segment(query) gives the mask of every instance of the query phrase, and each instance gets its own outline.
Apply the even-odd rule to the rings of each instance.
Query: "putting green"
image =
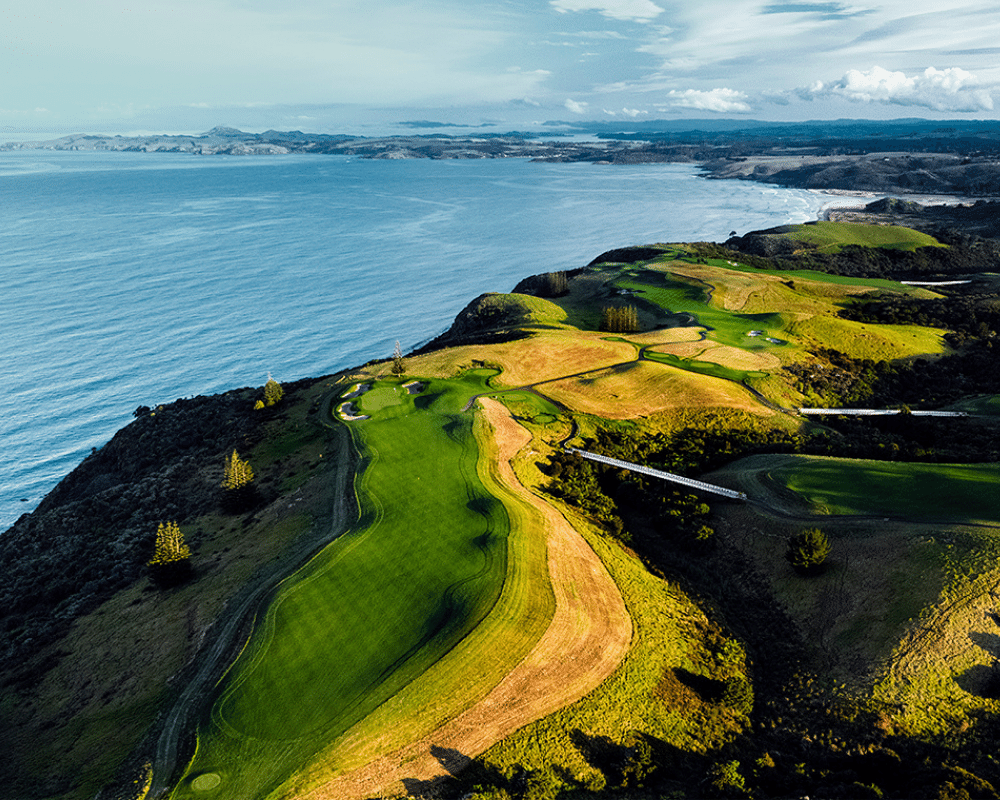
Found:
[[[496,371],[475,369],[454,380],[429,380],[422,394],[410,395],[394,381],[382,381],[357,400],[372,419],[350,424],[361,451],[370,459],[360,480],[361,523],[284,581],[240,657],[220,683],[210,717],[199,727],[197,752],[174,798],[238,798],[267,796],[331,742],[433,666],[486,618],[500,597],[507,572],[509,520],[505,508],[483,484],[491,479],[477,467],[480,455],[473,432],[473,413],[460,413],[469,396],[489,389],[486,382]],[[226,776],[210,789],[201,780],[208,772]],[[516,650],[499,654],[500,659],[518,657]]]
[[[653,270],[642,270],[636,278],[619,279],[613,284],[617,287],[635,292],[636,296],[658,306],[668,313],[687,313],[695,317],[699,324],[709,329],[708,338],[723,344],[750,350],[760,350],[782,346],[768,342],[765,336],[747,338],[747,333],[756,330],[766,331],[767,336],[776,336],[784,331],[787,323],[780,313],[741,314],[727,311],[713,305],[710,301],[710,287],[680,280],[671,275]]]

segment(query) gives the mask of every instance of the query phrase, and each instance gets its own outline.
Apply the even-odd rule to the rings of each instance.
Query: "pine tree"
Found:
[[[240,490],[252,483],[254,477],[253,472],[248,462],[240,458],[235,448],[231,456],[226,460],[224,471],[224,476],[221,486],[228,491]]]
[[[391,371],[393,375],[400,377],[405,373],[405,365],[399,341],[397,339],[392,358],[393,364],[392,362]]]
[[[603,309],[602,318],[600,329],[608,332],[625,333],[635,332],[639,331],[638,311],[633,305],[622,307],[607,307]]]
[[[159,523],[156,535],[154,557],[148,562],[148,566],[164,565],[190,559],[190,550],[184,542],[183,535],[176,522]]]
[[[158,524],[153,557],[147,564],[151,571],[151,578],[163,588],[174,586],[188,579],[191,574],[190,549],[184,542],[183,535],[177,523],[173,521]]]
[[[278,403],[283,397],[284,392],[282,385],[269,376],[264,388],[264,404],[269,407]]]

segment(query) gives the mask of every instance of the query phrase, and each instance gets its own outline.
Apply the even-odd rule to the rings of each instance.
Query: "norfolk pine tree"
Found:
[[[224,509],[232,513],[239,513],[247,510],[253,506],[258,499],[257,488],[253,485],[254,475],[252,469],[247,461],[240,458],[235,449],[225,462],[223,480],[220,486],[223,488],[222,503]]]
[[[228,491],[239,490],[252,483],[254,477],[252,469],[247,461],[240,458],[235,448],[231,455],[225,462],[223,480],[221,486]]]
[[[397,339],[392,358],[393,364],[392,362],[391,370],[392,374],[401,378],[405,371],[405,365],[399,341]]]
[[[158,525],[153,558],[146,564],[151,570],[153,580],[162,586],[172,586],[182,582],[190,575],[190,549],[184,542],[183,534],[175,520]]]
[[[284,392],[282,385],[272,378],[269,373],[268,379],[264,387],[264,404],[268,407],[276,405],[283,397]]]

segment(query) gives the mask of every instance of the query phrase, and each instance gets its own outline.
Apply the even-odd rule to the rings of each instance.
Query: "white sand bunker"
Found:
[[[341,396],[341,399],[347,400],[355,398],[366,392],[371,388],[371,384],[365,383],[358,383],[353,386],[349,392]]]
[[[418,381],[412,381],[403,385],[403,388],[407,389],[408,393],[412,395],[421,393],[426,388],[426,384]]]
[[[347,402],[340,405],[337,410],[339,416],[346,421],[355,421],[366,420],[371,417],[368,415],[363,415],[358,413],[358,410],[354,404],[350,402]]]

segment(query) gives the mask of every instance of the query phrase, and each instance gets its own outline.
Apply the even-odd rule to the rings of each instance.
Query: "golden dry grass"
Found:
[[[548,629],[529,655],[483,699],[425,737],[335,779],[310,792],[294,795],[311,800],[352,800],[375,796],[391,796],[404,793],[403,779],[426,781],[448,774],[435,752],[451,750],[471,758],[522,726],[582,698],[616,669],[628,650],[633,626],[618,588],[593,550],[554,508],[524,488],[515,475],[509,461],[531,438],[498,402],[482,398],[483,409],[494,429],[500,446],[500,474],[505,484],[544,518],[547,535],[549,572],[556,598],[556,610]]]
[[[782,361],[772,353],[764,351],[751,351],[707,340],[702,342],[692,341],[653,347],[651,351],[675,355],[679,358],[710,362],[732,369],[743,371],[767,371],[781,368]]]
[[[501,367],[503,372],[496,380],[497,384],[510,387],[520,386],[561,376],[626,361],[635,357],[635,349],[626,342],[605,340],[607,334],[572,330],[539,332],[525,339],[498,344],[456,347],[406,359],[407,374],[426,377],[452,377],[457,367],[472,367],[474,360]],[[389,365],[385,364],[383,370],[388,371]]]
[[[625,334],[623,338],[642,346],[658,345],[668,343],[696,342],[702,338],[703,328],[698,326],[682,326],[684,327],[663,328],[642,333],[633,333]]]
[[[719,407],[756,412],[767,416],[775,413],[764,407],[745,388],[724,380],[696,374],[656,363],[643,361],[591,373],[585,376],[548,383],[538,387],[539,391],[576,411],[617,419],[637,418],[673,409],[688,407]]]

